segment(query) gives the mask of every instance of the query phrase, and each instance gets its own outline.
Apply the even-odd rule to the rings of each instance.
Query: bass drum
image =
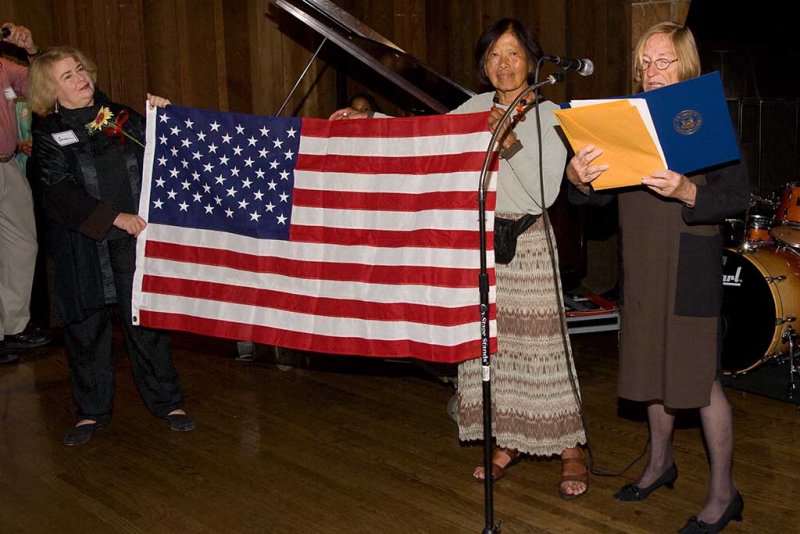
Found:
[[[725,373],[737,375],[747,373],[771,357],[788,352],[788,340],[784,340],[784,333],[789,326],[800,332],[796,319],[800,316],[800,255],[792,249],[767,245],[750,252],[741,252],[727,248],[723,253],[723,295],[722,324],[723,344],[721,365]]]

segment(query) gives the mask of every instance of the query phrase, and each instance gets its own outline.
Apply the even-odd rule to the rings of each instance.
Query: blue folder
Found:
[[[719,73],[714,72],[637,95],[647,101],[648,105],[669,169],[685,174],[740,159],[740,153]]]
[[[647,92],[620,98],[640,98],[646,101],[669,169],[680,173],[685,174],[740,159],[740,153],[723,89],[719,72],[714,72]]]

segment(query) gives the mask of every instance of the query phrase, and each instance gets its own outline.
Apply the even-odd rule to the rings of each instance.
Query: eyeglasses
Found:
[[[678,61],[678,59],[669,60],[663,58],[652,61],[646,60],[642,60],[637,68],[642,72],[646,72],[652,63],[657,69],[662,71],[668,69],[671,64]]]

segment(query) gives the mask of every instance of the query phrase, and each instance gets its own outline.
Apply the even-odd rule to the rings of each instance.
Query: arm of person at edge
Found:
[[[19,26],[8,22],[0,26],[9,30],[9,35],[1,40],[10,43],[20,48],[24,49],[29,56],[34,56],[39,52],[39,48],[34,42],[32,35],[29,29],[23,26]]]
[[[14,25],[13,23],[3,23],[2,28],[8,29],[10,33],[7,37],[2,40],[25,50],[29,57],[37,54],[39,50],[37,45],[35,44],[30,30],[23,26]],[[3,64],[7,67],[8,73],[12,86],[16,92],[23,94],[27,94],[27,68],[15,63],[7,62]],[[32,154],[32,140],[23,140],[18,142],[17,147],[18,151],[28,156]]]
[[[713,224],[742,211],[746,208],[749,192],[749,181],[746,166],[741,162],[706,172],[706,184],[698,184],[691,178],[668,169],[657,170],[642,178],[642,185],[662,197],[675,199],[683,203],[683,219],[690,224]],[[566,175],[569,182],[574,188],[585,196],[599,195],[591,189],[591,183],[609,169],[609,165],[592,165],[593,161],[602,154],[602,150],[592,145],[587,145],[576,152],[567,166]],[[599,196],[608,198],[614,195],[606,193]],[[576,200],[577,195],[570,195],[570,200]]]
[[[112,225],[137,238],[148,224],[137,214],[116,211],[109,203],[100,201],[90,196],[85,189],[75,178],[69,166],[66,155],[53,139],[49,132],[34,131],[36,156],[40,162],[41,178],[44,184],[44,207],[50,217],[60,224],[76,231],[94,240],[100,241],[106,236]],[[171,103],[167,98],[147,94],[148,105],[152,107],[165,107]]]

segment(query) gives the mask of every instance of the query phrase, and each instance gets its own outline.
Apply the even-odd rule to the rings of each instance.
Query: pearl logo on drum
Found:
[[[734,274],[725,274],[723,271],[722,280],[724,286],[740,287],[742,283],[741,274],[742,269],[740,265]]]

